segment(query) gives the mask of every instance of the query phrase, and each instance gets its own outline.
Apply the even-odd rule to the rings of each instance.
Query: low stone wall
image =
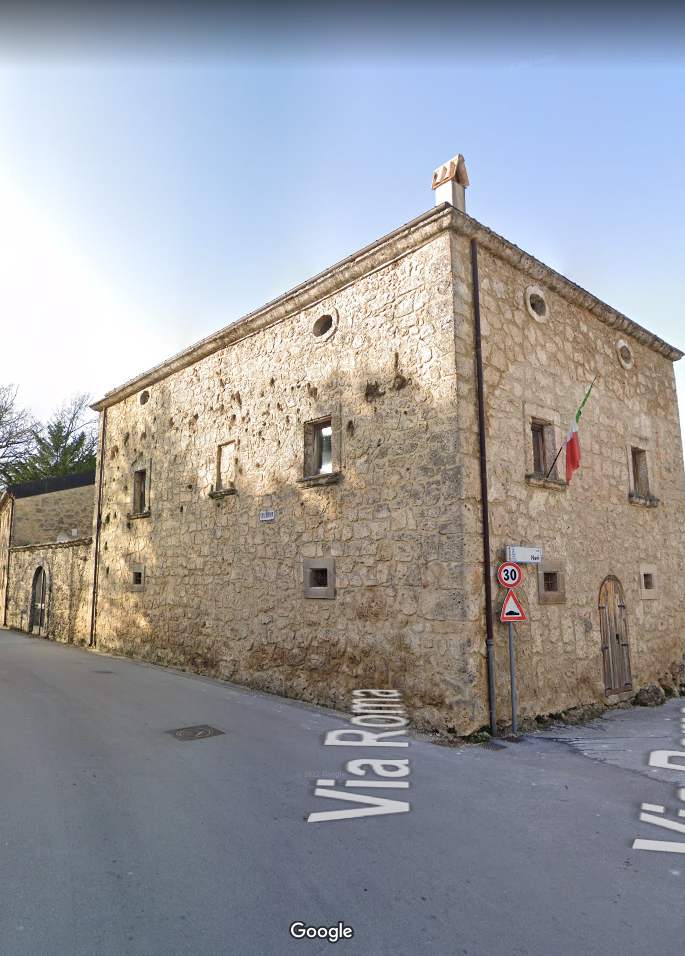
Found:
[[[10,549],[7,613],[7,626],[26,631],[30,630],[30,613],[34,578],[38,568],[44,567],[47,577],[47,595],[45,624],[41,631],[42,635],[61,642],[83,644],[87,643],[90,629],[90,609],[92,574],[92,550],[90,537],[61,544],[40,544]]]
[[[92,533],[94,501],[94,484],[20,498],[15,501],[12,536],[13,544],[18,547],[41,542],[56,541],[59,534],[70,536],[75,528],[77,534],[73,540],[78,540]]]

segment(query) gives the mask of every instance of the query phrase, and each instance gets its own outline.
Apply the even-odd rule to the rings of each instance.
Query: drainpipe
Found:
[[[478,249],[476,239],[471,239],[472,288],[474,309],[475,348],[478,412],[480,475],[482,517],[483,557],[483,568],[485,592],[486,637],[490,734],[497,737],[495,670],[493,625],[492,585],[490,552],[489,507],[488,490],[486,436],[481,327],[479,274],[478,269]]]
[[[14,497],[10,496],[10,508],[7,543],[7,554],[6,571],[3,615],[3,626],[7,627],[8,602],[9,588],[10,563],[13,527]]]
[[[97,592],[98,581],[99,557],[103,482],[105,461],[105,449],[107,418],[107,407],[102,411],[102,427],[99,454],[99,472],[97,510],[94,549],[93,582],[91,610],[91,622],[89,642],[89,646],[94,647],[96,643]]]

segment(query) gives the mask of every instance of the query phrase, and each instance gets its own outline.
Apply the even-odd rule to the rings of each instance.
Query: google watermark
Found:
[[[399,691],[390,689],[360,689],[353,692],[351,727],[327,732],[323,745],[362,749],[363,756],[348,760],[345,765],[346,780],[343,774],[338,773],[316,781],[315,796],[355,805],[348,807],[310,813],[306,818],[308,823],[323,822],[409,812],[410,802],[358,791],[409,790],[409,759],[396,756],[398,748],[409,748],[406,730],[409,720]],[[392,749],[392,756],[378,753],[379,749]]]
[[[340,921],[334,926],[307,926],[303,921],[295,921],[290,925],[289,930],[290,935],[296,939],[320,939],[328,941],[330,943],[335,943],[343,939],[351,939],[354,935],[353,929]]]

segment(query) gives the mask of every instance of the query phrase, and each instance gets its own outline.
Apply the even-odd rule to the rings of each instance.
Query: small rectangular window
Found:
[[[133,584],[137,586],[142,585],[143,581],[143,576],[142,571],[138,570],[133,572]]]
[[[534,476],[557,478],[557,469],[556,462],[550,473],[550,468],[556,457],[554,427],[552,423],[533,420],[531,424],[531,431],[533,458],[533,472]]]
[[[646,450],[635,447],[631,447],[631,453],[633,480],[633,490],[634,494],[640,497],[646,498],[650,495]]]
[[[303,560],[303,574],[304,594],[305,598],[312,598],[335,599],[335,559],[329,558]]]
[[[330,418],[305,424],[304,441],[304,471],[305,477],[311,477],[333,473],[333,435],[332,422]]]
[[[139,564],[136,564],[131,567],[131,582],[132,590],[140,591],[144,589],[145,583],[145,570],[143,565]]]
[[[327,568],[312,568],[310,574],[309,587],[315,587],[328,588],[328,572]]]
[[[235,479],[235,442],[231,441],[218,446],[217,455],[216,488],[217,491],[225,490],[233,488]]]
[[[133,507],[133,514],[142,514],[147,511],[147,473],[146,469],[139,469],[134,472]]]
[[[658,584],[657,569],[655,565],[647,564],[640,565],[640,595],[643,600],[656,600],[658,596]]]
[[[563,562],[546,558],[538,567],[537,571],[538,579],[538,602],[543,605],[562,604],[566,602],[566,576]]]

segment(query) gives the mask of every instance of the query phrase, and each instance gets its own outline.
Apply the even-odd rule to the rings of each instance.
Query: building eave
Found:
[[[684,353],[630,319],[576,284],[468,215],[460,212],[447,203],[427,212],[245,316],[114,389],[92,405],[93,410],[100,412],[113,405],[214,353],[271,326],[324,300],[364,276],[372,273],[424,245],[447,229],[470,239],[475,238],[483,248],[549,287],[570,302],[588,310],[605,324],[623,332],[672,361],[680,360]]]

